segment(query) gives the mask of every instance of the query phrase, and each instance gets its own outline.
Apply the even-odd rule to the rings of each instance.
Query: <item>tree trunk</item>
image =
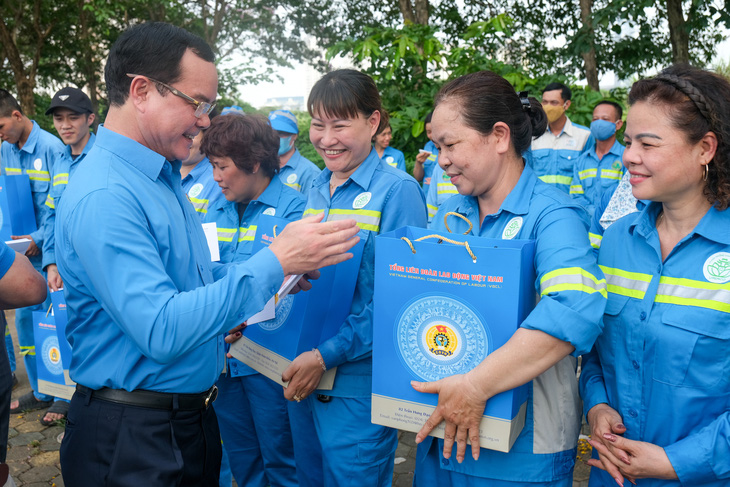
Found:
[[[592,8],[593,0],[580,0],[581,21],[590,43],[590,49],[581,53],[583,58],[586,78],[588,86],[596,91],[600,90],[599,85],[593,27],[592,24]]]
[[[33,91],[35,86],[35,79],[31,78],[26,70],[19,50],[12,33],[4,21],[0,16],[0,42],[3,46],[4,52],[12,69],[17,91],[17,99],[25,115],[32,118],[35,114],[35,103],[33,95]]]
[[[415,6],[412,0],[399,0],[399,8],[405,21],[421,25],[428,25],[429,11],[429,4],[428,0],[415,0]]]
[[[667,16],[669,27],[670,40],[672,47],[672,55],[673,63],[689,63],[689,33],[687,32],[685,19],[682,9],[682,0],[667,0]]]

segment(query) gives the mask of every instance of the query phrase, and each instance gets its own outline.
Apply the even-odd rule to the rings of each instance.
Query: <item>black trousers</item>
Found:
[[[6,459],[7,447],[9,428],[9,416],[12,388],[12,373],[10,369],[8,354],[6,350],[5,339],[5,331],[7,324],[5,318],[4,311],[0,310],[0,329],[2,329],[2,335],[0,335],[0,374],[0,463],[4,463]]]
[[[221,457],[220,432],[213,407],[194,411],[170,411],[118,404],[94,398],[76,391],[71,401],[65,433],[60,452],[63,479],[66,487],[173,487],[218,487]]]

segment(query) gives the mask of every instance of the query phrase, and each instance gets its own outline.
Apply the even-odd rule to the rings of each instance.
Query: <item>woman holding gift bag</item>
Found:
[[[628,171],[634,198],[650,203],[639,212],[623,217],[605,231],[598,259],[606,276],[609,293],[604,319],[604,330],[591,353],[585,356],[580,388],[592,433],[594,456],[589,486],[596,486],[631,481],[643,486],[725,486],[730,484],[730,252],[730,94],[730,83],[718,74],[682,65],[666,69],[653,78],[639,81],[631,86],[623,162]]]
[[[437,94],[432,122],[433,139],[439,150],[439,164],[460,193],[444,203],[432,221],[432,229],[503,239],[526,239],[535,240],[535,287],[541,299],[509,341],[469,372],[429,383],[413,382],[415,390],[439,394],[437,407],[417,436],[418,447],[414,486],[571,486],[581,415],[576,376],[576,356],[589,350],[601,329],[600,320],[606,301],[605,280],[594,259],[587,233],[587,214],[557,189],[539,181],[531,169],[526,167],[521,154],[529,148],[532,137],[543,133],[548,122],[540,103],[523,92],[518,95],[506,80],[492,72],[484,71],[463,76],[448,83]],[[488,399],[497,394],[529,382],[526,423],[509,453],[479,448],[479,425]],[[445,420],[445,440],[437,440],[427,434]],[[467,455],[467,443],[471,441],[471,455]],[[464,217],[447,216],[451,212]]]
[[[350,313],[334,336],[324,341],[316,348],[297,357],[283,375],[283,380],[291,381],[285,392],[287,399],[308,402],[312,409],[318,436],[323,448],[324,486],[391,486],[394,457],[397,442],[397,430],[371,424],[373,286],[374,282],[374,236],[408,225],[424,227],[426,223],[425,201],[419,185],[411,176],[382,162],[370,144],[382,121],[380,95],[370,76],[354,70],[337,70],[323,76],[313,87],[308,100],[308,109],[312,116],[310,139],[327,166],[309,190],[305,215],[323,213],[327,221],[349,218],[356,219],[360,228],[359,237],[365,242]],[[333,390],[315,392],[324,371],[337,366]]]

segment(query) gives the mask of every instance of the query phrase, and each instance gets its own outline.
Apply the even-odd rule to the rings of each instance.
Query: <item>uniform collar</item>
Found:
[[[381,163],[376,151],[373,148],[366,158],[348,179],[359,185],[362,189],[367,190],[375,172]],[[325,167],[313,183],[313,187],[319,187],[329,182],[332,173],[329,169]]]
[[[204,174],[210,164],[209,160],[206,156],[198,163],[196,165],[188,174],[185,179],[189,177],[193,179],[193,180],[197,180],[202,174]]]
[[[96,141],[96,145],[109,151],[139,171],[152,180],[156,180],[160,175],[166,161],[165,157],[144,146],[140,143],[118,133],[100,126]],[[179,169],[180,162],[174,161]],[[173,162],[173,168],[176,166]]]
[[[728,225],[728,215],[727,210],[720,211],[713,205],[702,218],[695,228],[683,239],[683,241],[695,234],[700,235],[709,240],[726,245],[730,245],[730,225]],[[638,218],[629,226],[629,232],[638,234],[647,239],[651,233],[656,231],[656,219],[662,208],[662,204],[658,202],[650,202],[642,211]]]
[[[295,151],[287,162],[284,167],[289,167],[292,169],[296,169],[297,166],[301,157],[301,155],[297,148]]]
[[[623,152],[623,145],[619,143],[616,139],[608,152],[604,156],[604,157],[610,154],[612,154],[618,158],[622,158]],[[594,159],[598,161],[598,157],[596,151],[596,144],[594,143],[588,150],[588,155]]]
[[[95,143],[96,135],[91,131],[90,137],[83,149],[81,154],[74,160],[71,151],[71,146],[66,144],[65,148],[65,152],[69,159],[73,161],[74,163],[79,162],[85,157],[88,152],[93,146]]]
[[[562,134],[566,134],[567,136],[572,137],[575,135],[574,132],[574,126],[570,119],[569,119],[566,114],[566,121],[564,126],[562,130],[556,137],[560,137]],[[546,133],[552,133],[548,127]]]
[[[496,214],[506,211],[515,215],[524,215],[528,213],[530,204],[530,196],[533,192],[534,187],[537,182],[537,178],[532,170],[529,166],[525,165],[522,173],[516,185],[501,204],[499,209]],[[474,211],[478,211],[478,201],[476,197],[472,196],[467,196],[459,205],[457,212],[461,213],[468,216]]]
[[[284,186],[279,177],[276,174],[271,180],[270,184],[268,185],[262,193],[255,201],[268,206],[275,208],[278,206],[279,200],[282,190]]]
[[[25,143],[22,148],[18,148],[18,144],[13,144],[17,150],[26,152],[32,154],[35,150],[36,145],[39,138],[41,129],[38,124],[34,121],[32,121],[32,128],[30,133]]]

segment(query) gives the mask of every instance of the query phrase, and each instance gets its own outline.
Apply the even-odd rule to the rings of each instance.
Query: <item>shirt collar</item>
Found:
[[[189,177],[195,180],[197,180],[205,171],[209,169],[210,164],[209,159],[205,157],[198,163],[196,165],[188,174],[185,179]]]
[[[139,171],[152,180],[156,180],[160,175],[165,163],[167,162],[164,156],[125,136],[101,126],[100,126],[96,141],[96,145],[109,151]],[[176,165],[180,165],[179,160]]]
[[[85,157],[88,152],[93,146],[95,143],[96,135],[91,131],[90,137],[83,149],[81,154],[75,159],[73,157],[71,151],[72,150],[70,145],[66,145],[64,150],[69,159],[75,162],[79,162]]]
[[[537,181],[537,177],[529,166],[525,165],[522,173],[517,183],[507,196],[500,206],[497,214],[504,211],[517,215],[523,215],[528,213],[530,204],[530,196]],[[468,207],[479,207],[475,197],[469,196],[470,203],[463,202],[459,208],[459,212],[466,212]]]
[[[259,202],[270,207],[276,208],[278,205],[283,186],[283,184],[279,178],[276,174],[271,180],[269,184],[262,193],[255,201]]]
[[[18,150],[24,151],[30,154],[34,152],[36,144],[39,138],[41,129],[38,124],[34,121],[32,121],[32,128],[30,133],[25,143],[21,149]],[[16,148],[18,148],[18,144],[14,144]]]
[[[702,218],[695,228],[682,241],[695,234],[700,235],[709,240],[730,246],[730,226],[727,225],[727,217],[726,210],[720,211],[713,205]],[[634,231],[646,239],[652,232],[656,231],[656,219],[662,208],[662,204],[658,202],[650,202],[642,211],[639,216],[629,227],[629,232],[634,233]]]
[[[373,177],[375,171],[379,166],[381,162],[376,152],[373,148],[367,157],[353,173],[348,179],[351,180],[362,188],[367,190]],[[329,169],[325,167],[313,182],[313,187],[318,187],[328,183],[332,173]]]
[[[287,162],[284,167],[289,167],[292,169],[296,169],[297,166],[299,162],[299,160],[301,156],[297,148],[295,151]]]

